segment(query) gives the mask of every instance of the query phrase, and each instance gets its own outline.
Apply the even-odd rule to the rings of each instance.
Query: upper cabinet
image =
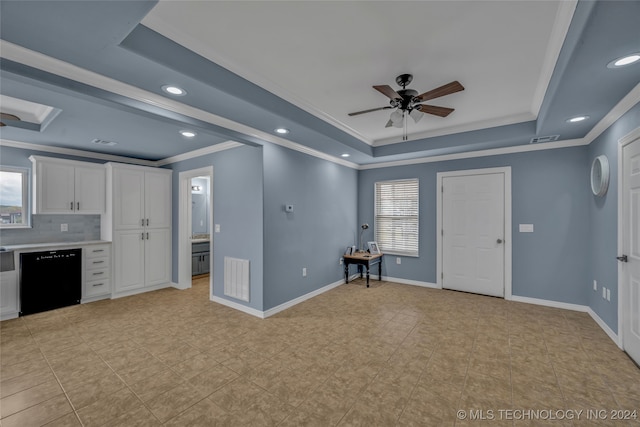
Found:
[[[105,210],[106,188],[106,168],[101,164],[37,156],[30,156],[33,166],[33,214],[102,214]]]
[[[145,228],[166,228],[171,226],[171,171],[166,169],[156,169],[111,163],[107,165],[112,172],[113,190],[112,204],[113,208],[113,227],[117,230]]]

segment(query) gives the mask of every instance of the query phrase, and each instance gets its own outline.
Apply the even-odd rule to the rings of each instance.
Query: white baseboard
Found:
[[[232,301],[216,296],[211,296],[211,301],[221,304],[226,306],[243,312],[259,318],[265,319],[264,312]]]
[[[519,302],[550,307],[563,309],[582,312],[588,312],[589,306],[575,304],[535,298],[512,295],[511,301]]]
[[[603,330],[616,344],[619,348],[623,350],[623,346],[619,337],[595,312],[591,307],[588,307],[587,312],[593,319]]]
[[[2,313],[0,316],[0,321],[8,320],[16,318],[20,317],[19,316],[19,312],[17,311],[12,312]]]
[[[111,298],[111,294],[109,293],[107,294],[98,296],[82,298],[81,300],[81,304],[89,303],[97,301]]]
[[[382,276],[382,280],[397,283],[429,288],[438,289],[442,289],[439,285],[435,283],[419,281],[406,279],[396,278],[394,277]]]
[[[191,288],[191,286],[190,284],[186,285],[180,285],[179,283],[171,282],[170,285],[172,287],[179,290],[185,290]]]
[[[339,280],[316,290],[291,300],[272,308],[265,311],[264,314],[264,318],[269,317],[298,304],[309,299],[328,291],[337,287],[344,284],[346,282],[343,280]]]
[[[166,282],[162,284],[148,287],[144,287],[122,292],[115,292],[111,295],[111,299],[115,299],[123,297],[130,296],[166,288],[171,287],[171,283]]]

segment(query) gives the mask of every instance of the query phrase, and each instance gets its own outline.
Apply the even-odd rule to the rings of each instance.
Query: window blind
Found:
[[[419,226],[419,184],[418,179],[375,182],[375,239],[378,243],[380,250],[384,253],[417,257],[419,253],[419,240],[418,236]]]

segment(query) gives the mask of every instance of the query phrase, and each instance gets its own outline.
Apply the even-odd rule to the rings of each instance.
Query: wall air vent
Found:
[[[114,146],[118,144],[116,142],[98,139],[93,139],[92,142],[99,145],[108,146]]]
[[[547,136],[535,137],[531,139],[530,143],[543,143],[556,141],[559,139],[560,135],[549,135],[551,136]]]

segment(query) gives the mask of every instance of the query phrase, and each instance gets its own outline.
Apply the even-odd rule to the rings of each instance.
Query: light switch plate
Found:
[[[606,294],[607,290],[606,287],[602,287],[602,292],[603,296],[602,294],[603,299],[606,299]]]
[[[220,224],[215,224],[215,229],[214,227],[215,233],[220,233],[220,228],[221,230]]]
[[[611,288],[607,289],[606,296],[607,301],[610,301],[610,289]]]
[[[534,232],[534,225],[532,224],[519,224],[519,232],[523,233],[525,232],[530,233]]]

